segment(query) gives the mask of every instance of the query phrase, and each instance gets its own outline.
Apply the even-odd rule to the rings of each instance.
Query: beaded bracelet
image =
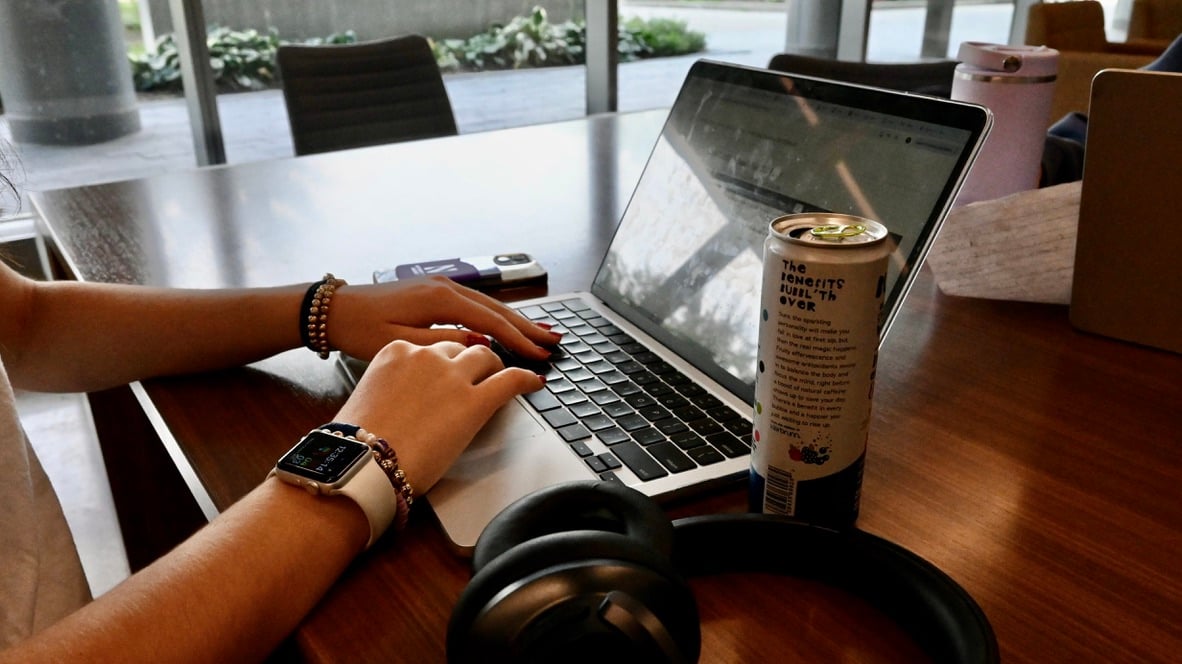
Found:
[[[327,327],[330,304],[333,295],[338,288],[347,285],[343,279],[335,278],[333,274],[327,273],[323,279],[311,285],[306,292],[300,308],[300,332],[303,345],[319,355],[320,359],[327,359],[332,349],[328,343]]]
[[[333,422],[317,428],[333,434],[355,439],[370,446],[376,460],[389,479],[397,495],[398,509],[395,518],[395,528],[400,531],[408,521],[410,508],[414,501],[414,491],[398,464],[396,453],[387,441],[355,425]]]
[[[379,464],[386,473],[395,489],[406,503],[408,507],[414,504],[414,490],[408,481],[404,472],[399,466],[396,453],[385,440],[363,429],[359,428],[356,434],[357,439],[370,445]]]

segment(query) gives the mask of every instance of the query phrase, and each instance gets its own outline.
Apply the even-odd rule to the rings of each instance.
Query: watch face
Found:
[[[280,459],[276,468],[313,480],[322,484],[333,484],[341,479],[360,457],[371,453],[371,448],[366,444],[355,440],[351,440],[320,431],[313,431],[303,438],[299,443]]]

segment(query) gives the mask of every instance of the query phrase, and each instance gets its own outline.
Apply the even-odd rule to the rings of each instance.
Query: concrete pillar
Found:
[[[614,112],[618,110],[618,51],[617,47],[618,27],[618,8],[616,0],[602,0],[586,4],[585,66],[586,76],[586,115],[605,112]]]
[[[836,58],[838,51],[838,35],[842,9],[842,2],[831,0],[787,0],[787,29],[785,52],[823,58]]]
[[[70,0],[66,2],[46,2],[42,0],[4,0],[0,5],[0,96],[15,141],[55,145],[75,145],[102,142],[138,131],[141,126],[117,3],[110,0]]]

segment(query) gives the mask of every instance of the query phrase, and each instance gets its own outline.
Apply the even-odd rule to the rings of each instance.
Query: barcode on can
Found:
[[[768,466],[764,497],[764,513],[790,516],[795,514],[795,480],[791,474],[774,466]]]

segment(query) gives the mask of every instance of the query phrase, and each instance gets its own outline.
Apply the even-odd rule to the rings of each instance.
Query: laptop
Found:
[[[426,498],[453,547],[469,553],[486,524],[508,504],[539,488],[566,481],[597,479],[622,482],[661,501],[744,480],[748,475],[763,245],[771,219],[784,214],[819,210],[853,214],[884,222],[897,241],[879,331],[884,337],[986,134],[992,116],[981,106],[703,60],[690,69],[588,292],[560,294],[513,304],[530,319],[549,322],[566,335],[549,368],[545,390],[520,397],[498,412]]]
[[[1077,329],[1182,354],[1182,293],[1173,285],[1182,281],[1182,261],[1178,261],[1178,247],[1168,239],[1177,233],[1171,227],[1182,201],[1176,167],[1182,144],[1177,131],[1181,119],[1177,101],[1182,95],[1182,74],[1175,73],[1109,69],[1097,73],[1092,84],[1070,303],[1070,321]]]

